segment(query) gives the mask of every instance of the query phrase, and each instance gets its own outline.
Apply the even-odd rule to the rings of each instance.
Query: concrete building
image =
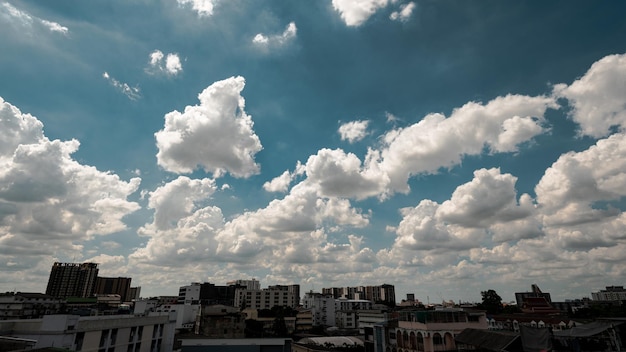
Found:
[[[447,308],[438,310],[415,310],[399,312],[397,326],[389,325],[384,327],[384,335],[380,330],[383,325],[376,325],[373,337],[374,341],[373,346],[385,346],[386,350],[409,351],[456,351],[455,336],[465,329],[470,328],[488,330],[488,325],[485,313],[481,311],[466,311],[459,308]]]
[[[98,295],[115,294],[119,295],[122,302],[127,302],[131,301],[131,283],[132,279],[125,277],[97,277],[95,285],[94,294]]]
[[[235,293],[236,289],[242,287],[236,285],[220,286],[206,282],[202,283],[195,282],[190,285],[180,287],[179,289],[178,304],[194,304],[211,305],[220,304],[232,306],[234,305]]]
[[[592,292],[592,299],[595,301],[621,301],[626,300],[626,291],[623,286],[606,286],[606,290],[601,290],[598,292]]]
[[[333,326],[336,324],[335,319],[335,298],[330,294],[319,294],[321,293],[307,292],[303,299],[303,308],[312,310],[313,326]]]
[[[57,347],[79,352],[84,351],[139,352],[165,352],[172,351],[174,339],[174,322],[167,315],[155,316],[141,316],[119,315],[84,317],[73,315],[47,315],[40,319],[10,320],[0,322],[0,335],[32,340],[36,341],[34,348]]]
[[[384,303],[391,306],[396,306],[395,289],[394,285],[384,284],[377,286],[366,286],[322,288],[322,294],[331,295],[336,299],[341,298],[354,299],[369,300],[375,303]]]
[[[65,263],[55,262],[52,266],[46,290],[46,294],[51,296],[60,298],[75,297],[88,297],[92,296],[94,292],[96,279],[98,275],[98,264],[94,263]]]
[[[218,338],[241,339],[245,337],[245,314],[238,309],[231,306],[219,305],[213,305],[211,306],[203,306],[196,318],[195,327],[195,334],[211,338]]]
[[[23,319],[41,318],[45,315],[58,313],[65,301],[64,300],[40,293],[27,293],[17,292],[18,293],[8,292],[4,294],[0,294],[0,320]]]
[[[256,290],[250,290],[243,288],[237,288],[235,291],[235,299],[234,306],[241,308],[264,309],[270,309],[275,306],[283,306],[295,308],[299,305],[300,298],[299,295],[299,285],[288,285],[286,286],[279,285],[275,286],[271,286],[266,289]]]

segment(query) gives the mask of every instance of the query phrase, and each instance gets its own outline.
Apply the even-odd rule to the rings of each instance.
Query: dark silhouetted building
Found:
[[[131,278],[121,277],[97,277],[94,293],[98,295],[111,294],[118,294],[122,302],[129,302],[131,299]]]
[[[94,263],[65,263],[55,262],[52,266],[48,283],[46,290],[46,294],[57,298],[80,297],[91,297],[94,293],[95,284],[98,273],[98,264]]]

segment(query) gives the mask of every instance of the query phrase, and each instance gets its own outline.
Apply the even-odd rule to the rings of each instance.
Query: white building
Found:
[[[59,299],[52,296],[39,293],[24,293],[19,292],[15,293],[0,294],[0,320],[15,319],[24,319],[39,318],[47,314],[56,314],[65,300]]]
[[[193,330],[196,319],[196,316],[199,314],[201,306],[200,305],[180,304],[168,305],[170,304],[166,304],[155,308],[154,313],[150,313],[150,315],[157,315],[170,314],[176,318],[175,329],[188,329]]]
[[[605,290],[601,290],[598,292],[592,292],[592,299],[595,301],[619,301],[626,300],[626,291],[623,286],[607,286]]]
[[[305,294],[303,301],[303,308],[312,310],[313,326],[335,326],[336,322],[335,315],[335,300],[332,295],[309,292]]]
[[[178,303],[183,304],[198,304],[200,300],[201,284],[196,282],[186,286],[181,286],[179,289],[179,294]]]
[[[83,317],[75,315],[47,315],[40,319],[7,320],[0,322],[0,335],[33,340],[37,341],[34,349],[49,347],[63,348],[79,352],[84,351],[141,352],[165,352],[172,351],[174,339],[174,321],[170,319],[168,315],[150,316],[115,315]]]
[[[275,306],[286,306],[294,308],[299,305],[299,285],[289,285],[287,286],[271,286],[266,289],[257,290],[241,289],[235,289],[235,295],[234,306],[240,308],[242,307],[256,309],[270,309]]]

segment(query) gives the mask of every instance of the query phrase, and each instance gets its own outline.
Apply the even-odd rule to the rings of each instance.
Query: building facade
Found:
[[[235,291],[235,299],[234,306],[240,308],[265,309],[270,309],[275,306],[296,308],[299,304],[300,299],[299,294],[299,285],[278,285],[276,286],[271,286],[266,289],[256,290],[250,290],[243,288],[237,288]]]
[[[181,286],[179,289],[178,304],[193,304],[212,305],[219,304],[233,306],[235,298],[235,290],[242,287],[237,285],[220,286],[206,282],[204,283],[196,283],[198,282],[185,286]]]
[[[305,294],[303,301],[303,309],[310,309],[312,314],[313,326],[333,326],[336,324],[335,309],[335,298],[330,294],[324,294],[309,292]]]
[[[122,302],[128,302],[132,299],[131,296],[131,283],[132,279],[124,277],[97,277],[95,285],[94,294],[100,295],[111,294],[118,294]]]
[[[384,285],[372,286],[340,287],[326,288],[322,288],[322,294],[328,295],[332,295],[335,299],[342,298],[352,299],[369,300],[375,303],[383,303],[392,306],[396,306],[395,290],[395,286],[388,284],[382,284]]]
[[[249,290],[259,290],[261,289],[259,281],[253,278],[249,280],[240,279],[227,282],[228,287],[229,286],[240,286]]]
[[[0,335],[10,336],[37,341],[34,348],[57,347],[79,352],[84,351],[141,352],[172,352],[174,339],[174,321],[171,321],[168,315],[139,317],[126,315],[118,315],[83,317],[75,315],[47,315],[41,319],[9,320],[0,322]]]
[[[598,292],[592,292],[592,299],[595,301],[621,301],[626,300],[626,291],[623,286],[606,286],[606,290],[601,290]]]
[[[22,292],[10,293],[0,294],[0,320],[23,319],[27,319],[40,318],[48,314],[56,314],[60,311],[61,307],[66,301],[52,296],[39,293],[20,293]]]
[[[94,293],[95,285],[98,274],[98,264],[94,263],[65,263],[55,262],[52,266],[49,279],[46,290],[46,294],[57,298],[78,297],[91,297]]]

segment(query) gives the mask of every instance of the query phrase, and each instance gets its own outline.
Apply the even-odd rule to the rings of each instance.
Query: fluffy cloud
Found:
[[[268,182],[264,183],[263,188],[268,192],[286,192],[292,179],[292,175],[289,171],[285,171],[279,176],[275,178]]]
[[[31,267],[47,256],[74,256],[82,250],[81,242],[97,236],[119,232],[128,229],[122,218],[140,208],[137,203],[128,201],[127,197],[136,191],[140,182],[139,177],[126,182],[114,174],[100,171],[93,167],[80,164],[70,157],[78,149],[79,143],[75,140],[68,141],[50,140],[44,136],[41,122],[31,115],[22,113],[19,109],[0,98],[0,166],[0,248],[10,248],[9,253],[3,253],[6,265]]]
[[[390,131],[384,137],[384,147],[381,153],[382,159],[379,167],[390,177],[390,191],[408,192],[407,179],[413,175],[437,172],[441,168],[448,168],[458,164],[465,155],[480,155],[486,146],[491,153],[515,152],[520,144],[528,141],[533,137],[546,131],[543,116],[548,107],[556,107],[553,98],[540,96],[536,97],[517,95],[508,95],[503,97],[498,97],[485,104],[470,102],[454,110],[449,118],[441,114],[429,114],[419,122],[411,126]]]
[[[40,26],[40,28],[44,28],[51,32],[59,33],[65,35],[69,34],[69,30],[67,27],[63,26],[58,23],[42,19],[31,15],[13,6],[7,2],[0,4],[0,14],[4,13],[6,16],[0,16],[0,21],[3,17],[9,20],[11,24],[24,28],[30,31],[36,29],[35,26]]]
[[[193,10],[197,12],[199,17],[207,17],[213,14],[214,7],[219,0],[177,0],[178,4],[182,6],[191,6]]]
[[[287,26],[283,33],[269,36],[261,33],[259,33],[253,38],[252,42],[256,45],[266,48],[276,46],[281,46],[292,40],[296,37],[297,33],[297,28],[294,22],[290,22]]]
[[[405,22],[409,19],[416,7],[416,4],[413,2],[409,2],[409,3],[401,5],[399,11],[395,11],[390,15],[390,19],[393,20]]]
[[[127,83],[123,83],[112,77],[105,71],[102,76],[106,80],[114,87],[119,91],[128,97],[129,99],[134,100],[141,98],[141,93],[139,87],[130,87]]]
[[[341,17],[348,26],[358,26],[365,22],[365,21],[377,11],[387,6],[390,0],[332,0],[332,4],[335,10],[339,12]]]
[[[150,54],[150,60],[148,64],[149,65],[146,71],[150,74],[164,74],[168,76],[175,76],[182,72],[182,65],[178,54],[174,53],[163,54],[160,50],[156,50]]]
[[[341,137],[341,140],[347,140],[350,144],[361,140],[367,135],[367,130],[369,121],[365,120],[360,120],[358,121],[353,121],[342,124],[339,128],[338,131]]]
[[[245,81],[243,77],[233,77],[214,83],[199,94],[200,105],[186,107],[184,112],[173,111],[165,115],[165,128],[155,133],[157,144],[159,150],[157,156],[158,164],[168,171],[179,173],[190,173],[198,166],[218,177],[227,172],[236,177],[248,177],[259,172],[259,167],[254,160],[254,155],[262,149],[258,136],[254,132],[252,119],[244,112],[245,100],[240,94],[244,87]]]
[[[568,99],[572,107],[571,116],[575,122],[580,125],[580,133],[597,138],[607,136],[613,126],[622,129],[626,126],[626,97],[623,93],[626,89],[626,54],[606,56],[592,65],[585,75],[568,86],[564,84],[559,84],[554,87],[555,96]]]

